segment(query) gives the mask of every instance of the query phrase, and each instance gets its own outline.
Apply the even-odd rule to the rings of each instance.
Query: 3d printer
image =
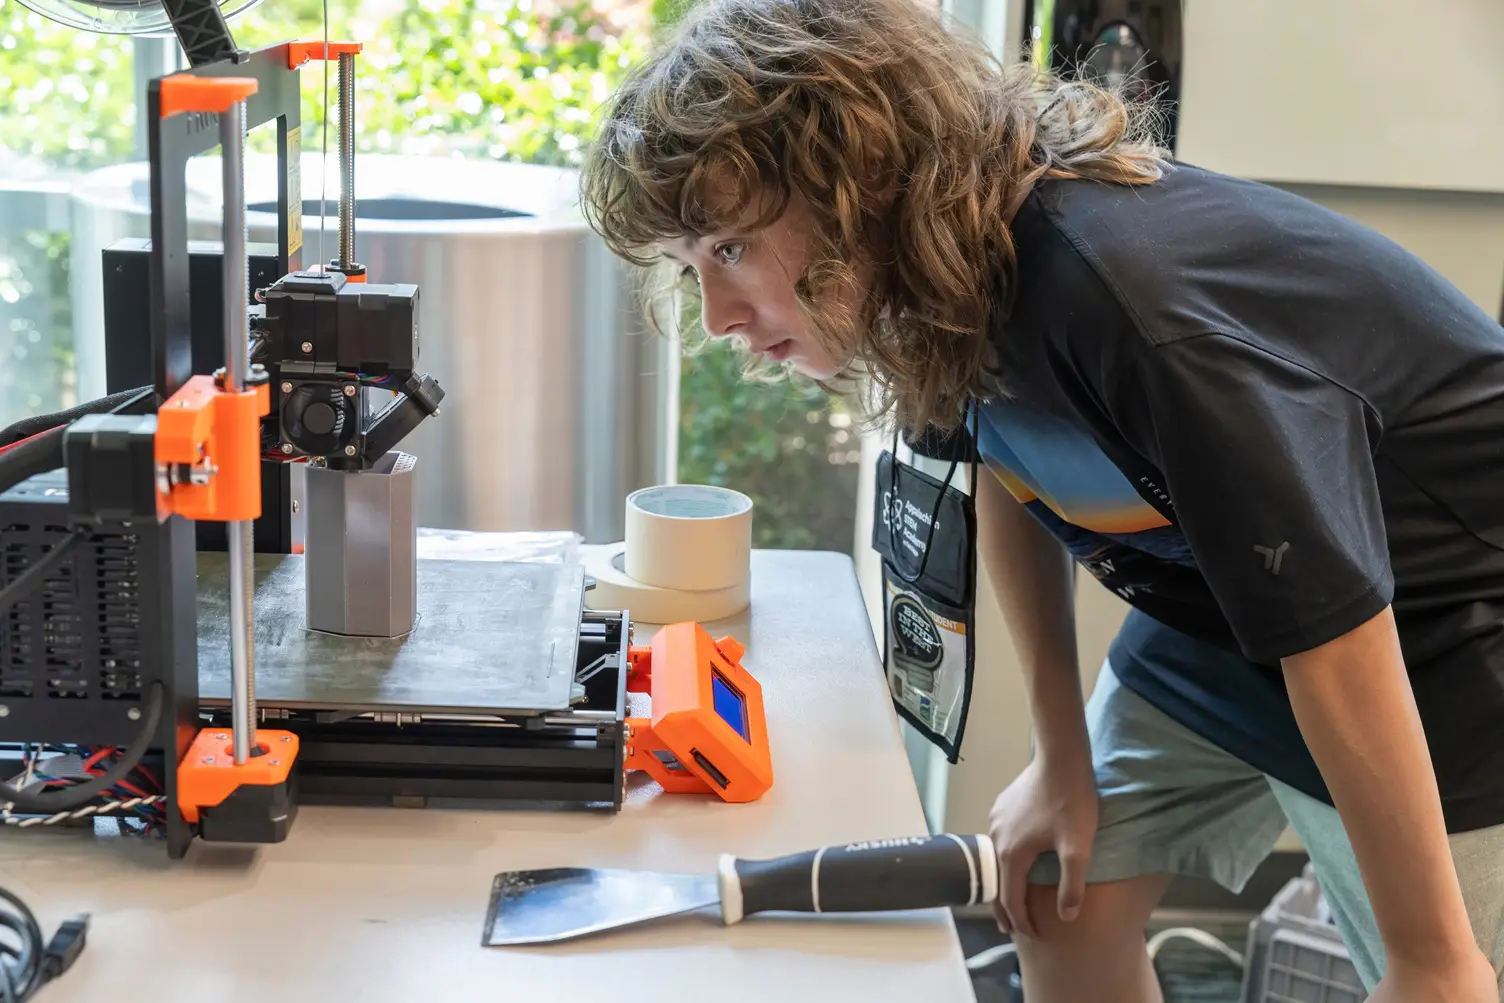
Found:
[[[150,82],[146,107],[151,181],[151,240],[120,242],[104,251],[108,397],[0,431],[0,776],[0,817],[9,826],[104,824],[165,836],[170,857],[182,857],[194,839],[265,843],[285,838],[301,801],[421,805],[436,801],[561,803],[620,808],[626,772],[648,771],[668,789],[750,801],[773,783],[759,685],[740,667],[741,645],[683,623],[634,648],[630,612],[585,610],[586,577],[568,542],[521,555],[504,536],[417,531],[413,511],[414,458],[396,448],[419,422],[440,415],[443,388],[422,370],[417,286],[373,283],[354,255],[354,42],[290,42],[247,53],[237,49],[215,0],[172,0],[164,5],[191,69]],[[302,267],[299,70],[311,61],[338,58],[341,174],[339,256],[310,270]],[[252,253],[246,242],[243,172],[247,130],[274,123],[278,150],[278,240],[271,254]],[[185,173],[188,159],[221,148],[225,239],[218,245],[188,245]],[[290,527],[294,465],[306,480],[307,547],[295,547]],[[652,694],[652,715],[630,716],[628,691]]]
[[[406,802],[436,795],[507,797],[509,779],[564,727],[571,749],[555,758],[572,783],[536,794],[619,804],[622,702],[601,693],[611,674],[597,673],[593,717],[550,722],[545,712],[585,704],[574,692],[499,708],[485,694],[424,696],[422,666],[407,676],[400,655],[420,619],[411,490],[414,460],[394,447],[421,421],[438,414],[444,390],[421,370],[416,286],[372,284],[353,256],[353,43],[292,43],[247,53],[236,48],[217,4],[206,1],[167,6],[192,68],[148,86],[152,240],[106,250],[107,343],[112,383],[149,362],[151,385],[8,429],[0,452],[0,740],[17,742],[13,783],[0,790],[10,825],[60,824],[117,815],[165,833],[171,856],[182,856],[192,838],[266,842],[284,837],[302,795]],[[312,59],[339,58],[342,174],[340,257],[313,271],[301,268],[299,69]],[[288,584],[300,599],[299,632],[333,646],[355,634],[393,692],[365,689],[357,667],[326,651],[327,687],[300,677],[298,699],[280,700],[275,677],[257,705],[255,687],[257,578]],[[248,129],[275,122],[279,161],[279,235],[274,260],[247,261],[242,152]],[[184,175],[188,159],[219,146],[224,170],[224,245],[189,254]],[[625,677],[626,615],[582,626],[579,593],[549,582],[568,614],[566,658],[611,659]],[[307,464],[309,550],[293,556],[287,534],[288,466]],[[511,724],[520,710],[522,743],[483,741],[477,730]],[[589,751],[574,736],[584,723]],[[442,613],[425,627],[445,630]]]

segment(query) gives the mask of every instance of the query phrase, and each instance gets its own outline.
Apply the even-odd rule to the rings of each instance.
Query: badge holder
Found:
[[[883,559],[884,667],[895,709],[905,721],[944,751],[952,764],[957,763],[971,698],[975,652],[976,515],[973,495],[952,485],[962,457],[954,452],[944,482],[898,459],[898,436],[895,432],[893,448],[880,456],[877,469],[878,489],[872,543]],[[970,472],[970,488],[974,493],[978,468],[974,412],[971,430],[960,430]]]

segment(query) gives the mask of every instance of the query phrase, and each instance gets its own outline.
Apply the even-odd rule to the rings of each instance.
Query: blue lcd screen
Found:
[[[745,701],[744,697],[724,679],[719,672],[712,670],[713,704],[715,712],[746,741],[750,743]]]

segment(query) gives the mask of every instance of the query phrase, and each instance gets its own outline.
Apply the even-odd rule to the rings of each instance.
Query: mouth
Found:
[[[775,362],[781,362],[788,358],[794,347],[793,339],[785,339],[758,350],[758,353]]]

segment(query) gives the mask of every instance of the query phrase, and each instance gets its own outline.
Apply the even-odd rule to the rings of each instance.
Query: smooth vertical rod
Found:
[[[225,391],[238,392],[244,388],[248,374],[248,275],[246,219],[244,181],[244,145],[246,110],[243,102],[238,102],[220,116],[224,197],[223,222],[223,327],[225,334]]]
[[[355,219],[354,155],[355,69],[354,54],[343,53],[338,56],[339,144],[341,179],[341,192],[339,212],[339,255],[338,266],[342,271],[354,264]]]
[[[224,200],[223,225],[223,262],[225,354],[224,391],[239,392],[246,387],[249,364],[248,303],[249,299],[244,174],[245,104],[239,101],[220,115]],[[236,765],[247,762],[255,748],[253,522],[241,521],[228,523],[230,586],[233,752]]]

